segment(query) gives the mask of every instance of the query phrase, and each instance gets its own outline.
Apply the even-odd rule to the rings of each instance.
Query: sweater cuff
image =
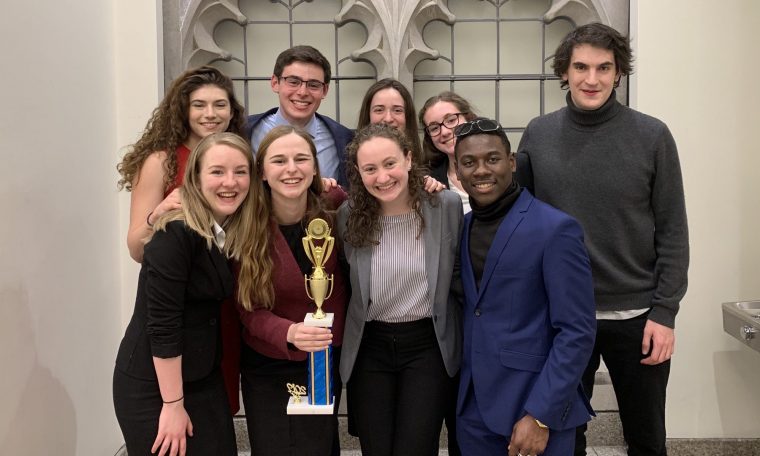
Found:
[[[670,328],[674,328],[676,312],[669,308],[655,305],[652,308],[647,317],[648,319],[665,326]]]

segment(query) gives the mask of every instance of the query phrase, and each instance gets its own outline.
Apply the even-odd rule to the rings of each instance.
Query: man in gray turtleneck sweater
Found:
[[[675,338],[673,328],[680,301],[686,292],[689,256],[688,235],[682,177],[675,143],[665,123],[619,104],[614,91],[622,77],[632,72],[632,58],[628,39],[610,27],[600,24],[589,24],[575,29],[562,40],[555,54],[554,71],[561,79],[561,86],[569,89],[566,108],[532,120],[525,131],[518,149],[517,179],[542,200],[574,216],[582,224],[593,270],[598,326],[594,351],[583,378],[584,389],[591,396],[595,371],[603,358],[615,389],[629,455],[665,455],[665,395]],[[576,438],[575,456],[585,455],[585,426],[580,426]]]

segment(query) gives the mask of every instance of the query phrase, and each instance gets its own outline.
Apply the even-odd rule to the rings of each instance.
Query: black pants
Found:
[[[363,456],[428,456],[437,455],[438,442],[451,383],[445,369],[431,319],[424,319],[415,322],[403,323],[367,322],[357,358],[347,387],[348,402],[359,436]]]
[[[293,361],[268,358],[258,353],[244,344],[242,350],[241,387],[252,456],[324,456],[340,454],[338,431],[337,411],[342,389],[342,384],[339,377],[340,348],[333,347],[332,357],[333,363],[333,391],[336,398],[334,415],[287,415],[286,408],[290,395],[286,388],[287,382],[307,386],[307,361]]]
[[[598,320],[595,346],[582,381],[585,392],[591,397],[593,390],[595,373],[603,359],[608,369],[618,403],[624,436],[628,449],[628,456],[666,456],[665,401],[670,368],[670,360],[655,366],[642,365],[639,361],[647,356],[640,353],[644,327],[647,321],[647,314],[627,320]],[[586,442],[585,433],[587,425],[577,427],[575,456],[586,456]]]
[[[448,442],[448,452],[449,456],[461,456],[461,452],[458,444],[456,426],[456,415],[457,399],[459,387],[460,373],[458,372],[451,380],[451,388],[448,394],[447,402],[444,419],[447,430]]]
[[[219,455],[234,456],[238,454],[236,444],[233,421],[220,369],[216,369],[213,373],[204,379],[192,382],[185,382],[183,386],[184,398],[184,406],[193,425],[193,437],[187,437],[187,456]],[[116,369],[113,378],[113,398],[116,415],[126,443],[127,450],[130,456],[148,456],[157,434],[159,417],[163,406],[158,383],[153,381],[134,378]]]

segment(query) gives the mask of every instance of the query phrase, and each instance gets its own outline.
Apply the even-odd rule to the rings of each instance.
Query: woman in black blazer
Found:
[[[249,192],[252,154],[246,141],[231,133],[217,133],[204,138],[190,155],[181,192],[181,208],[161,216],[155,223],[153,236],[145,247],[134,312],[118,351],[113,382],[113,393],[115,410],[130,456],[151,454],[210,455],[237,455],[233,424],[220,370],[221,352],[219,320],[221,301],[233,293],[234,281],[227,259],[240,257],[242,240],[250,234],[253,217]]]

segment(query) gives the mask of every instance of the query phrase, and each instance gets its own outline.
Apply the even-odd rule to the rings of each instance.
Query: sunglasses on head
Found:
[[[457,137],[466,136],[472,133],[483,132],[490,132],[499,130],[502,128],[500,124],[494,120],[488,119],[476,119],[459,125],[454,128],[454,135]]]

